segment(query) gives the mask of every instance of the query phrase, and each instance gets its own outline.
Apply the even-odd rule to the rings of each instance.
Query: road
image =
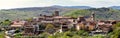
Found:
[[[5,31],[5,38],[12,38],[6,34],[8,34],[8,31]]]

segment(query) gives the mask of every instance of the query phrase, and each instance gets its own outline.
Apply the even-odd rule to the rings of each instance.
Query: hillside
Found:
[[[82,16],[88,16],[89,17],[93,11],[94,13],[95,11],[95,18],[101,20],[119,20],[120,18],[120,10],[113,9],[109,8],[92,8],[90,9],[78,10],[70,11],[69,13],[65,13],[64,16],[71,16],[75,17]]]
[[[8,19],[12,19],[11,20],[19,18],[20,19],[31,18],[32,17],[39,16],[39,14],[48,15],[52,15],[52,12],[53,14],[55,10],[61,11],[60,12],[60,14],[73,10],[77,10],[78,9],[65,8],[61,8],[47,7],[32,7],[28,8],[19,8],[13,9],[9,9],[5,10],[7,9],[1,10],[0,11],[0,20]]]
[[[56,10],[60,11],[60,15],[69,16],[75,17],[80,16],[90,16],[91,14],[91,12],[95,11],[96,17],[96,19],[101,19],[108,20],[106,19],[115,20],[119,20],[120,18],[120,10],[116,9],[108,8],[94,8],[87,6],[89,7],[85,6],[52,6],[48,7],[34,7],[22,8],[8,9],[4,9],[0,10],[0,20],[3,20],[8,19],[13,20],[18,18],[21,19],[25,19],[37,16],[39,16],[39,14],[49,15],[53,15],[51,14],[54,13],[55,9]]]
[[[120,10],[120,6],[112,6],[108,8],[112,8],[115,9]]]

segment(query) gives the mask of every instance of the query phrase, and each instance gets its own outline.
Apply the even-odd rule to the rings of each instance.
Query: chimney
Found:
[[[55,11],[54,16],[59,16],[59,11]]]

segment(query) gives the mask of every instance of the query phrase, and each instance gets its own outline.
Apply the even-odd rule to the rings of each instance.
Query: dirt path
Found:
[[[11,37],[7,35],[8,33],[7,32],[9,31],[5,31],[5,38],[9,38]]]
[[[5,35],[5,38],[11,38],[9,36]]]

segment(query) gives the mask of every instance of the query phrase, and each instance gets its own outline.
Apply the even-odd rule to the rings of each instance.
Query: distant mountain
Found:
[[[79,9],[89,9],[94,7],[86,6],[63,6],[55,5],[50,7],[62,8],[68,8]]]
[[[93,7],[87,6],[65,6],[53,5],[54,6],[42,7],[30,7],[24,8],[20,8],[8,9],[5,10],[14,10],[25,11],[29,11],[42,10],[53,10],[66,9],[89,9]]]
[[[85,6],[66,6],[66,8],[74,8],[78,9],[76,8],[81,9],[89,9],[93,7]]]
[[[120,6],[112,6],[108,8],[116,9],[120,10]]]

